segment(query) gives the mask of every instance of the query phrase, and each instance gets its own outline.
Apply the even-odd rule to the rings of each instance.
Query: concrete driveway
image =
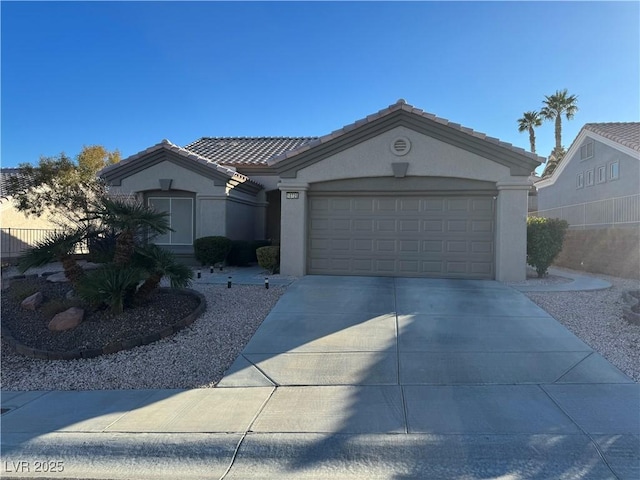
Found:
[[[3,456],[12,460],[43,458],[65,459],[65,478],[169,478],[282,479],[374,478],[403,479],[640,479],[640,387],[516,290],[497,282],[429,279],[306,276],[290,286],[217,388],[185,391],[71,392],[32,393],[22,408],[3,416]],[[90,467],[78,467],[91,457]]]

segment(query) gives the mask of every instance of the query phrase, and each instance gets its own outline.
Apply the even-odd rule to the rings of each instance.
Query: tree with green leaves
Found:
[[[7,193],[12,199],[18,210],[28,215],[40,216],[46,215],[63,228],[87,227],[93,223],[89,212],[95,208],[95,204],[106,194],[106,186],[96,173],[104,167],[120,161],[120,155],[117,150],[110,152],[100,145],[85,146],[74,160],[62,153],[56,157],[42,157],[37,165],[25,164],[19,165],[19,174],[8,178]]]
[[[562,133],[562,116],[564,115],[570,121],[578,110],[577,101],[577,95],[568,95],[568,89],[561,90],[557,90],[553,95],[546,96],[540,114],[547,120],[553,120],[555,123],[555,145],[554,152],[562,152],[562,147],[561,135]]]
[[[535,111],[526,111],[523,115],[518,121],[518,131],[521,132],[528,131],[529,135],[530,147],[532,153],[536,152],[535,140],[535,135],[534,128],[541,126],[543,119],[539,112]]]

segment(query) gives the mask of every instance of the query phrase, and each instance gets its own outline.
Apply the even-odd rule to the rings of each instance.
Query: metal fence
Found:
[[[2,259],[10,259],[18,257],[21,253],[35,245],[57,231],[56,229],[40,229],[18,228],[0,228],[0,233],[1,253]],[[82,243],[76,249],[75,253],[79,254],[88,252],[86,244]]]
[[[531,212],[530,215],[534,216],[550,218],[559,218],[567,221],[571,228],[608,227],[634,225],[640,223],[640,194],[633,195],[602,200],[571,205],[550,209]]]

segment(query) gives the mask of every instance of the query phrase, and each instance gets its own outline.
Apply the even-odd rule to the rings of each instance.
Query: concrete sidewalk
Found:
[[[266,319],[216,389],[66,392],[3,392],[2,405],[12,409],[2,416],[2,473],[4,477],[95,478],[316,478],[410,478],[635,479],[640,477],[640,387],[520,293],[500,282],[427,279],[307,276],[293,283]],[[37,474],[36,461],[52,461],[48,473]]]

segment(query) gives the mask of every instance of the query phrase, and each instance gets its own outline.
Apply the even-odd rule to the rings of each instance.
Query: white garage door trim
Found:
[[[412,193],[402,194],[386,192],[332,193],[326,192],[309,192],[308,248],[307,269],[308,274],[393,276],[494,279],[495,275],[495,196],[482,192],[429,195]]]

